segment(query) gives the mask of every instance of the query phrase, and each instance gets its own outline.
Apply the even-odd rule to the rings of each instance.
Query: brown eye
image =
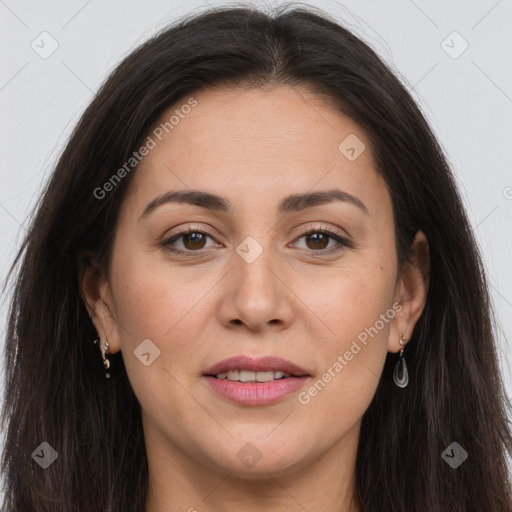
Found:
[[[346,247],[352,247],[351,243],[346,239],[331,231],[317,228],[313,228],[303,232],[301,236],[297,240],[305,239],[306,250],[308,250],[325,254],[338,251]],[[329,242],[332,241],[339,242],[333,246],[329,247]]]
[[[207,239],[208,238],[214,239],[210,234],[201,230],[188,228],[188,230],[183,230],[173,235],[162,242],[161,245],[164,246],[166,250],[175,253],[183,254],[195,252],[199,252],[206,247]],[[174,247],[179,242],[181,242],[182,247]]]
[[[183,243],[186,248],[191,250],[198,249],[203,249],[206,238],[206,235],[202,233],[198,232],[193,232],[193,233],[182,235],[181,236],[183,239]]]
[[[311,245],[308,245],[308,248],[315,249],[325,249],[328,245],[330,236],[324,233],[320,232],[316,232],[305,236],[306,240],[311,241]]]

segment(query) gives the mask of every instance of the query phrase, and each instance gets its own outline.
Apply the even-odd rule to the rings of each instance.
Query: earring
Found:
[[[105,353],[107,353],[109,347],[108,340],[106,340],[105,347],[101,350],[102,358],[105,370],[108,370],[110,367],[110,361],[105,357]],[[100,343],[100,338],[98,338],[94,340],[95,345],[96,344]],[[111,377],[110,373],[106,372],[105,376],[106,378],[110,378]],[[101,348],[101,343],[100,346]]]
[[[408,372],[405,358],[403,355],[404,349],[403,347],[400,351],[399,361],[396,363],[393,375],[394,382],[398,387],[405,388],[408,384]],[[399,342],[404,348],[407,342],[407,340],[401,333]]]

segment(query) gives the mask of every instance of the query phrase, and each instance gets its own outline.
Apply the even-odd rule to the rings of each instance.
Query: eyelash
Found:
[[[353,244],[343,237],[336,233],[325,228],[314,227],[302,230],[296,239],[297,241],[306,236],[319,233],[327,236],[338,242],[338,246],[333,247],[329,249],[313,250],[309,250],[315,253],[320,253],[320,255],[326,255],[334,253],[344,249],[345,248],[352,248]],[[189,226],[189,228],[176,233],[164,240],[161,244],[166,250],[172,253],[180,255],[185,255],[191,253],[200,253],[206,249],[192,250],[182,250],[171,247],[171,244],[186,235],[195,234],[200,234],[208,236],[214,239],[213,235],[203,230],[194,228]],[[307,251],[309,249],[302,249]]]

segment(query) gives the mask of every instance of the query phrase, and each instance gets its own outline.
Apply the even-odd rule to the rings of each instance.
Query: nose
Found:
[[[294,295],[289,285],[286,281],[286,273],[275,257],[273,257],[271,249],[265,249],[255,260],[245,259],[237,253],[233,255],[233,265],[225,278],[224,287],[219,312],[222,323],[231,328],[235,325],[243,325],[251,331],[258,331],[270,328],[278,331],[284,329],[290,325],[294,314],[293,303]]]

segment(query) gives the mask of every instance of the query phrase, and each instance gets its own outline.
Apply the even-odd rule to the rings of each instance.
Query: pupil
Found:
[[[185,240],[192,240],[192,248],[197,248],[196,245],[197,242],[201,242],[201,240],[203,237],[204,236],[200,233],[193,233],[185,236]],[[188,245],[190,244],[186,244],[184,245]]]
[[[315,233],[311,235],[310,234],[309,238],[320,237],[320,240],[317,239],[315,242],[318,248],[318,241],[322,242],[323,241],[324,243],[320,245],[320,248],[325,248],[326,246],[325,242],[327,241],[328,237],[321,233]]]

